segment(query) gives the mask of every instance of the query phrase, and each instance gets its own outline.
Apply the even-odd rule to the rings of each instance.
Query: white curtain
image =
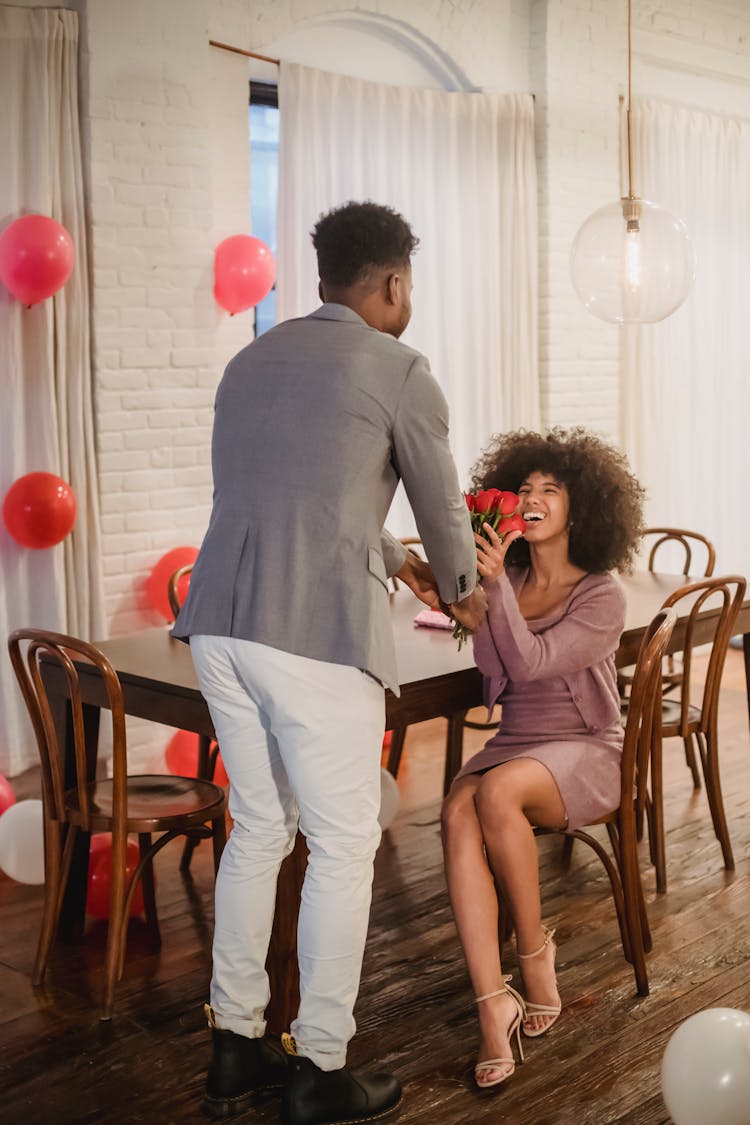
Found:
[[[73,11],[0,7],[0,151],[3,155],[3,174],[0,180],[0,218],[3,228],[26,212],[39,212],[65,225],[75,245],[76,265],[65,287],[54,297],[27,309],[0,285],[0,487],[2,497],[17,478],[33,471],[49,471],[67,480],[76,495],[79,510],[73,532],[59,545],[45,551],[21,548],[0,525],[0,640],[16,627],[34,626],[50,628],[90,638],[103,633],[103,600],[90,357],[88,272],[78,108],[78,17]],[[12,776],[39,760],[7,655],[0,660],[0,772]]]
[[[704,532],[717,548],[717,572],[750,573],[750,521],[747,517],[748,423],[750,408],[750,121],[723,117],[682,106],[641,99],[633,106],[633,142],[638,194],[670,210],[686,222],[694,241],[697,263],[694,287],[683,307],[660,324],[623,329],[623,447],[648,491],[648,522],[653,525],[672,525]]]
[[[462,484],[468,484],[469,470],[492,433],[521,426],[536,428],[539,423],[537,324],[537,190],[534,145],[534,108],[532,96],[460,93],[382,85],[282,62],[279,86],[280,128],[278,254],[278,320],[306,314],[318,305],[316,261],[309,234],[320,213],[349,200],[369,199],[396,208],[409,221],[421,242],[414,259],[413,320],[402,339],[426,354],[451,408],[451,441]],[[407,534],[413,527],[405,498],[399,496],[387,524],[395,534]]]

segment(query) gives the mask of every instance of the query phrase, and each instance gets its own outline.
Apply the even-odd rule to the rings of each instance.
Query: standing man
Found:
[[[215,1053],[206,1084],[205,1109],[217,1117],[248,1106],[257,1090],[286,1082],[283,1109],[285,1125],[368,1120],[398,1105],[401,1086],[391,1075],[359,1075],[345,1066],[368,923],[374,855],[381,837],[378,822],[385,687],[399,690],[388,608],[387,577],[396,573],[429,605],[441,599],[470,630],[483,620],[487,603],[476,581],[476,554],[468,513],[448,446],[448,406],[422,355],[397,341],[411,319],[411,256],[418,242],[404,218],[388,208],[368,202],[347,204],[321,217],[314,230],[323,305],[307,317],[283,322],[253,342],[230,361],[216,395],[212,453],[214,497],[211,519],[173,635],[188,640],[231,784],[230,807],[234,823],[217,878],[210,1019]],[[270,996],[265,968],[280,864],[292,848],[298,824],[310,847],[297,931],[301,1001],[292,1029],[297,1055],[287,1059],[265,1032],[264,1012]],[[430,564],[422,563],[382,529],[399,478],[403,481]]]

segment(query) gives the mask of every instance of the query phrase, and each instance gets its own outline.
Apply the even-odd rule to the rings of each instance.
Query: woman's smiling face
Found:
[[[518,490],[520,501],[519,511],[525,522],[526,527],[524,538],[530,543],[546,542],[561,534],[567,534],[569,510],[570,506],[567,487],[551,475],[536,471],[530,474],[523,482]]]

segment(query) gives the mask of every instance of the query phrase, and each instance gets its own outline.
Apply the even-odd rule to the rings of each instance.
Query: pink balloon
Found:
[[[4,776],[0,775],[0,815],[5,812],[7,808],[16,803],[16,798],[10,782]]]
[[[62,287],[70,276],[75,260],[73,241],[66,228],[52,218],[37,214],[28,214],[14,221],[0,234],[0,278],[12,295],[29,306],[50,297]]]
[[[214,295],[217,303],[232,315],[257,305],[270,291],[275,281],[275,264],[272,252],[266,244],[253,236],[241,234],[227,238],[216,247],[214,262]]]
[[[71,530],[75,522],[77,507],[75,495],[69,484],[58,476],[45,472],[33,472],[17,479],[8,491],[3,502],[2,513],[5,526],[9,533],[20,545],[36,549],[48,548],[60,542]]]

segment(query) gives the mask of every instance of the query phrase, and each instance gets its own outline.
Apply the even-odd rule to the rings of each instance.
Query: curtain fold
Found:
[[[58,295],[27,309],[0,286],[0,427],[0,492],[3,497],[15,479],[33,471],[53,472],[69,482],[77,498],[78,510],[74,531],[59,545],[45,551],[20,547],[0,525],[0,632],[4,638],[17,626],[39,626],[92,638],[104,633],[99,513],[89,326],[89,288],[78,101],[78,15],[68,10],[0,7],[0,148],[6,159],[0,192],[0,222],[3,228],[26,212],[38,212],[55,218],[70,232],[77,257],[71,277]],[[0,659],[0,772],[12,776],[38,761],[37,752],[8,658]]]
[[[748,469],[747,419],[750,414],[750,382],[746,374],[750,345],[750,120],[724,117],[683,106],[641,98],[633,103],[632,121],[634,156],[638,193],[686,221],[696,250],[696,281],[687,301],[670,317],[658,324],[623,328],[622,431],[624,448],[648,493],[647,519],[653,525],[674,525],[703,532],[717,548],[717,572],[750,571],[750,522],[745,518]]]
[[[492,433],[520,426],[535,428],[539,423],[537,319],[537,192],[534,144],[534,108],[532,96],[459,93],[383,85],[282,62],[279,86],[280,127],[277,313],[279,320],[306,314],[317,305],[317,267],[309,234],[320,213],[349,200],[370,199],[396,208],[409,221],[421,242],[414,258],[413,320],[402,339],[426,354],[450,404],[452,446],[462,482],[468,484],[469,470]],[[399,495],[387,523],[395,534],[408,534],[414,529],[405,497]]]

